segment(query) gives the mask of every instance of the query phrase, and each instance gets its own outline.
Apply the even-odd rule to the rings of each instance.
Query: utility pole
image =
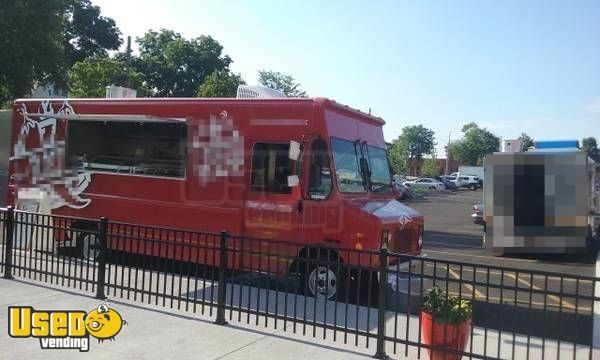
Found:
[[[126,84],[128,88],[132,88],[132,83],[130,74],[130,70],[131,50],[131,36],[127,36],[127,41],[126,58],[125,63],[127,80],[127,84]]]
[[[450,144],[451,131],[449,132],[448,143],[446,149],[446,154],[445,171],[446,176],[448,173],[449,162],[450,154],[449,148]]]

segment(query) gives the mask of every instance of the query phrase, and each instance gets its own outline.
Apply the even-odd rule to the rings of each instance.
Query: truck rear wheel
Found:
[[[83,259],[91,261],[96,261],[100,252],[100,244],[97,226],[93,223],[82,222],[84,223],[75,223],[71,228],[73,234],[76,240],[76,244],[77,256]]]
[[[86,260],[92,261],[96,261],[99,255],[100,249],[100,244],[98,236],[96,233],[83,231],[77,236],[78,252],[81,257]]]

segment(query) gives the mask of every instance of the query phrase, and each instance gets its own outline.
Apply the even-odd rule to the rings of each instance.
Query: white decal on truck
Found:
[[[45,116],[30,116],[25,104],[21,105],[19,112],[23,117],[23,121],[17,141],[13,148],[13,156],[9,159],[14,162],[14,179],[18,186],[18,191],[23,194],[35,192],[43,193],[46,197],[52,210],[65,205],[76,209],[80,209],[87,206],[91,203],[91,199],[84,199],[79,196],[89,185],[91,181],[91,172],[78,172],[72,169],[65,169],[65,140],[56,140],[57,122],[57,114],[75,114],[74,110],[65,100],[55,112],[50,100],[42,100],[37,113]],[[39,143],[31,148],[27,148],[27,140],[37,132]]]

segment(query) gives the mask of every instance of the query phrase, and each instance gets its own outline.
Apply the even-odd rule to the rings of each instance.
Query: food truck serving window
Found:
[[[169,122],[131,122],[109,121],[69,121],[67,141],[67,151],[66,160],[69,166],[82,170],[175,178],[185,178],[186,138],[186,129],[185,124]]]

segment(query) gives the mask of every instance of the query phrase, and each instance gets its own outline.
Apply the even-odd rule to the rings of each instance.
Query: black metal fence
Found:
[[[592,346],[594,307],[600,305],[597,288],[600,278],[576,276],[388,253],[385,248],[377,252],[327,248],[320,246],[230,235],[226,232],[212,233],[113,222],[104,218],[96,220],[15,211],[9,208],[0,210],[1,245],[0,272],[6,280],[16,277],[77,289],[100,298],[115,297],[212,316],[216,323],[243,322],[368,348],[379,358],[394,354],[411,358],[457,359],[462,357],[475,358],[531,359],[598,358],[599,354]],[[435,325],[427,327],[421,314],[423,299],[434,285],[441,288],[445,294],[471,301],[473,309],[472,324],[466,333],[464,350],[426,340],[424,331],[434,332]],[[444,336],[453,333],[452,325],[442,324]]]

